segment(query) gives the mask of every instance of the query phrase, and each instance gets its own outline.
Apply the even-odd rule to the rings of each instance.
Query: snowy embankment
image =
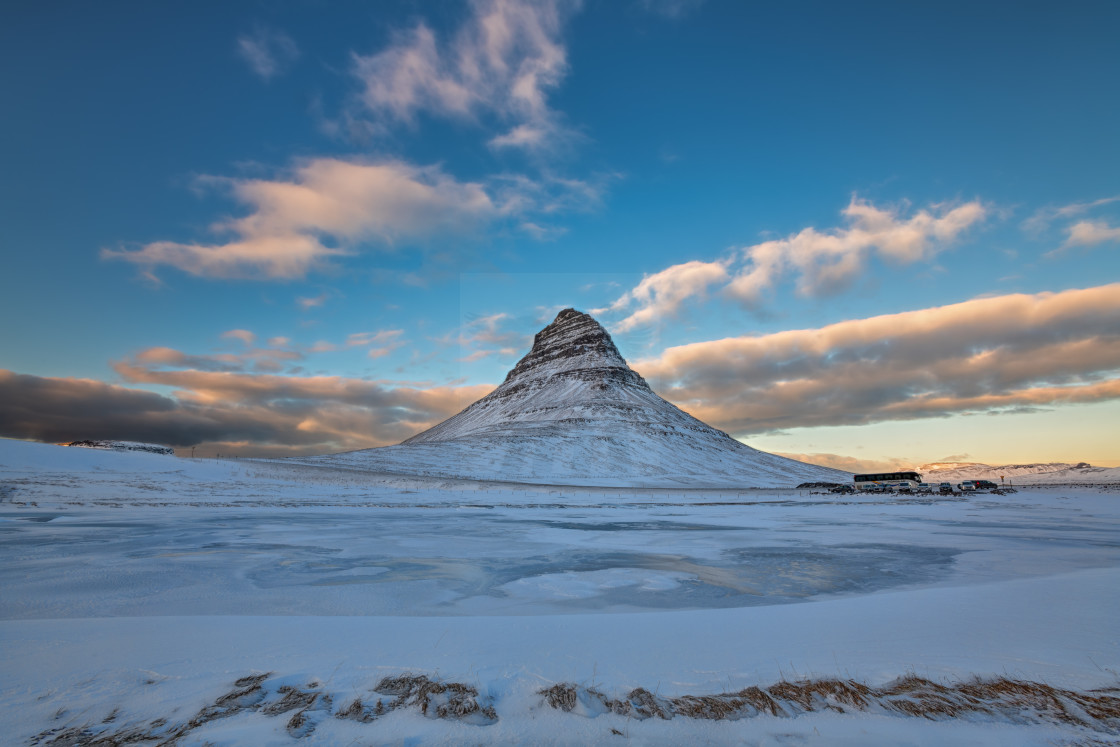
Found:
[[[1120,655],[1120,495],[1106,490],[1036,488],[1012,495],[959,498],[839,497],[797,493],[558,489],[432,481],[273,464],[180,460],[169,457],[0,442],[0,730],[11,744],[91,743],[97,738],[178,737],[178,744],[519,743],[703,743],[796,741],[805,744],[1091,744],[1116,738]]]

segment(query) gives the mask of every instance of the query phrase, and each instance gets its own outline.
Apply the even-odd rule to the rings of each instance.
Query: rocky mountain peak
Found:
[[[539,375],[548,375],[563,371],[598,369],[606,373],[613,369],[623,369],[631,373],[640,380],[640,376],[631,371],[614,344],[608,332],[591,316],[570,307],[558,313],[554,321],[536,334],[532,348],[506,376],[506,383]]]

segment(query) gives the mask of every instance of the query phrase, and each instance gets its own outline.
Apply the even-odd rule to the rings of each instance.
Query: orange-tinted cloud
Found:
[[[695,343],[667,349],[659,357],[635,362],[635,367],[666,397],[699,418],[738,435],[795,427],[868,423],[877,421],[941,416],[953,413],[1044,406],[1060,403],[1093,402],[1120,397],[1120,283],[1092,288],[1034,295],[1018,294],[978,299],[946,306],[842,322],[824,327]]]

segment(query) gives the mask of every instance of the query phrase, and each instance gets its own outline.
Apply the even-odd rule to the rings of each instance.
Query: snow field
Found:
[[[942,499],[819,496],[790,491],[719,492],[516,486],[237,461],[221,462],[0,442],[0,730],[13,745],[87,728],[89,735],[163,729],[196,722],[179,744],[441,744],[445,743],[642,744],[1089,744],[1116,739],[1115,727],[1054,722],[1027,711],[931,720],[877,710],[751,716],[732,721],[624,716],[585,701],[570,713],[548,706],[540,691],[563,682],[619,700],[638,687],[660,698],[718,694],[806,679],[839,678],[878,687],[910,674],[944,684],[1003,677],[1085,692],[1116,686],[1120,667],[1120,494],[1100,489],[1044,487],[1008,495]],[[439,718],[450,692],[433,694],[427,715],[414,698],[368,722],[335,716],[359,699],[365,707],[399,697],[377,692],[378,683],[407,673],[474,689],[478,705],[492,707],[498,721]],[[259,702],[210,720],[200,719],[248,676],[263,675]]]

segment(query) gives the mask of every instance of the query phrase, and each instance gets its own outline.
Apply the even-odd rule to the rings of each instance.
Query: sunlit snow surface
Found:
[[[530,741],[566,728],[571,743],[608,738],[606,715],[591,733],[577,715],[535,714],[534,688],[566,680],[627,688],[658,685],[671,694],[727,691],[792,673],[863,677],[877,682],[912,671],[943,678],[1009,674],[1081,688],[1106,686],[1116,680],[1120,623],[1120,494],[1106,489],[1028,489],[1011,495],[959,498],[837,497],[792,490],[654,490],[523,486],[378,475],[266,463],[200,461],[0,442],[0,641],[11,654],[0,672],[0,727],[26,738],[49,727],[51,713],[66,703],[80,704],[64,720],[144,702],[152,715],[185,697],[188,710],[251,670],[341,680],[358,689],[362,675],[436,670],[488,687],[503,720],[492,726],[417,726],[400,714],[357,743],[395,742],[407,738]],[[709,725],[640,726],[645,741],[670,743],[695,736],[716,741],[785,732],[810,734],[832,722],[822,715],[801,717],[799,726],[742,723],[735,732]],[[974,737],[880,716],[861,739],[892,744],[901,732],[925,742]],[[180,683],[153,699],[132,681],[151,668]],[[214,743],[242,743],[240,720],[201,732]],[[289,739],[281,726],[261,722],[250,738]],[[1026,736],[1009,724],[993,743]],[[332,743],[326,726],[309,739]],[[837,739],[850,727],[833,725]]]

